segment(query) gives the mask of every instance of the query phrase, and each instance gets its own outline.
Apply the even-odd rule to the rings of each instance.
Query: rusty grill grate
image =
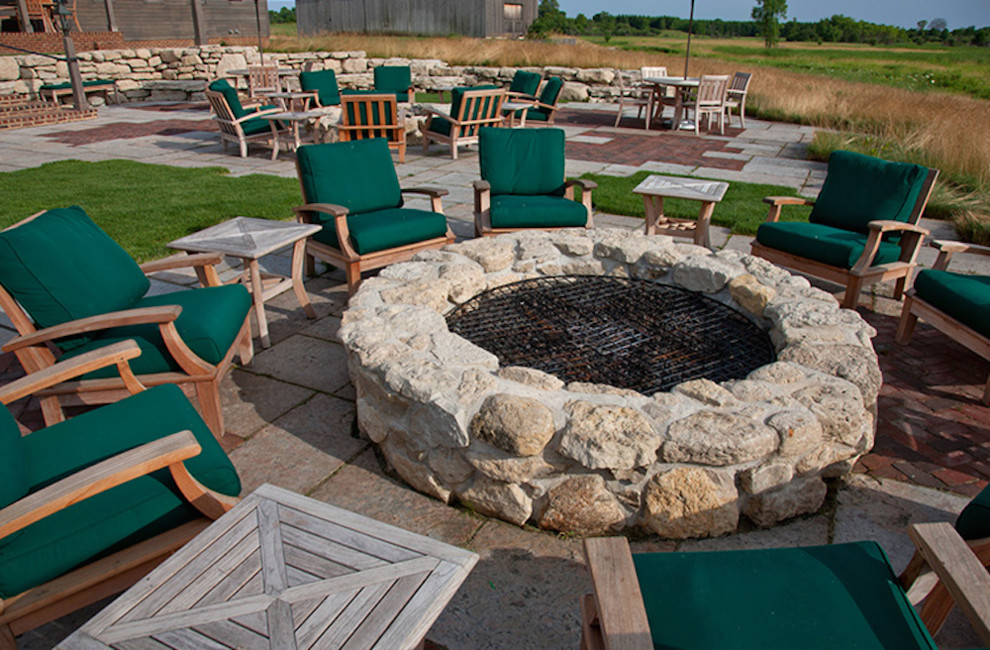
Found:
[[[596,276],[561,276],[527,280],[492,289],[474,297],[446,317],[450,331],[495,354],[503,366],[524,366],[545,371],[564,381],[593,382],[631,389],[647,395],[666,390],[684,381],[706,378],[716,382],[741,378],[776,359],[768,334],[742,314],[714,300],[683,289],[642,280]]]

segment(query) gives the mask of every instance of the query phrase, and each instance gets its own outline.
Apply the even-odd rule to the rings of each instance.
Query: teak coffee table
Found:
[[[244,283],[251,290],[262,346],[266,348],[271,347],[264,302],[292,287],[300,304],[309,318],[316,317],[303,284],[303,264],[306,238],[320,231],[321,226],[317,224],[302,224],[239,216],[169,243],[168,247],[189,252],[201,252],[218,253],[242,259],[246,270],[238,280]],[[260,272],[259,258],[293,244],[290,278]]]
[[[715,204],[721,200],[729,186],[727,182],[714,181],[658,175],[650,175],[632,191],[643,196],[646,217],[645,224],[645,234],[665,234],[670,236],[691,237],[695,244],[711,248],[709,229],[711,217]],[[674,198],[696,200],[702,203],[697,220],[683,219],[668,217],[663,214],[663,198]]]
[[[396,650],[416,648],[478,560],[476,554],[265,484],[214,523],[59,645],[62,650],[104,650],[111,648],[263,649],[342,648]]]

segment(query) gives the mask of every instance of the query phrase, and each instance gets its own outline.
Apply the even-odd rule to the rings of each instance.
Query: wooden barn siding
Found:
[[[388,32],[441,35],[456,34],[478,37],[501,34],[500,30],[485,29],[492,12],[493,0],[296,0],[300,34],[314,34],[323,31]],[[501,12],[502,3],[497,1],[498,11]]]
[[[113,5],[118,28],[127,40],[145,40],[193,38],[193,14],[190,0],[114,0]],[[241,37],[256,35],[256,26],[254,2],[250,0],[204,0],[203,5],[207,37],[228,37],[230,29],[239,29]],[[104,0],[77,0],[77,15],[81,28],[85,31],[106,31],[108,23]],[[266,38],[269,33],[266,0],[261,0],[262,33]]]

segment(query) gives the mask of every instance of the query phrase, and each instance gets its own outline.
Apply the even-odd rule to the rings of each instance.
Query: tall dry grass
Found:
[[[755,67],[748,106],[758,115],[798,122],[865,135],[877,153],[942,169],[943,177],[990,196],[990,102],[946,93],[920,92],[786,71],[768,67]],[[666,65],[673,75],[683,71],[684,60],[681,56],[616,50],[582,41],[572,45],[538,41],[475,39],[461,37],[439,38],[345,34],[334,34],[315,37],[272,37],[273,49],[284,51],[333,50],[363,50],[373,57],[437,58],[453,65],[599,67],[634,69],[648,65]],[[736,65],[708,57],[691,59],[690,74],[729,73]]]

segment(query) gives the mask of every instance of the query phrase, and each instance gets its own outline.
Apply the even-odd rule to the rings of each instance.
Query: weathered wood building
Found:
[[[518,36],[524,34],[537,15],[537,0],[296,0],[298,30],[301,35],[311,35],[323,32],[342,32],[401,33],[431,35],[443,35],[456,34],[474,37]]]

